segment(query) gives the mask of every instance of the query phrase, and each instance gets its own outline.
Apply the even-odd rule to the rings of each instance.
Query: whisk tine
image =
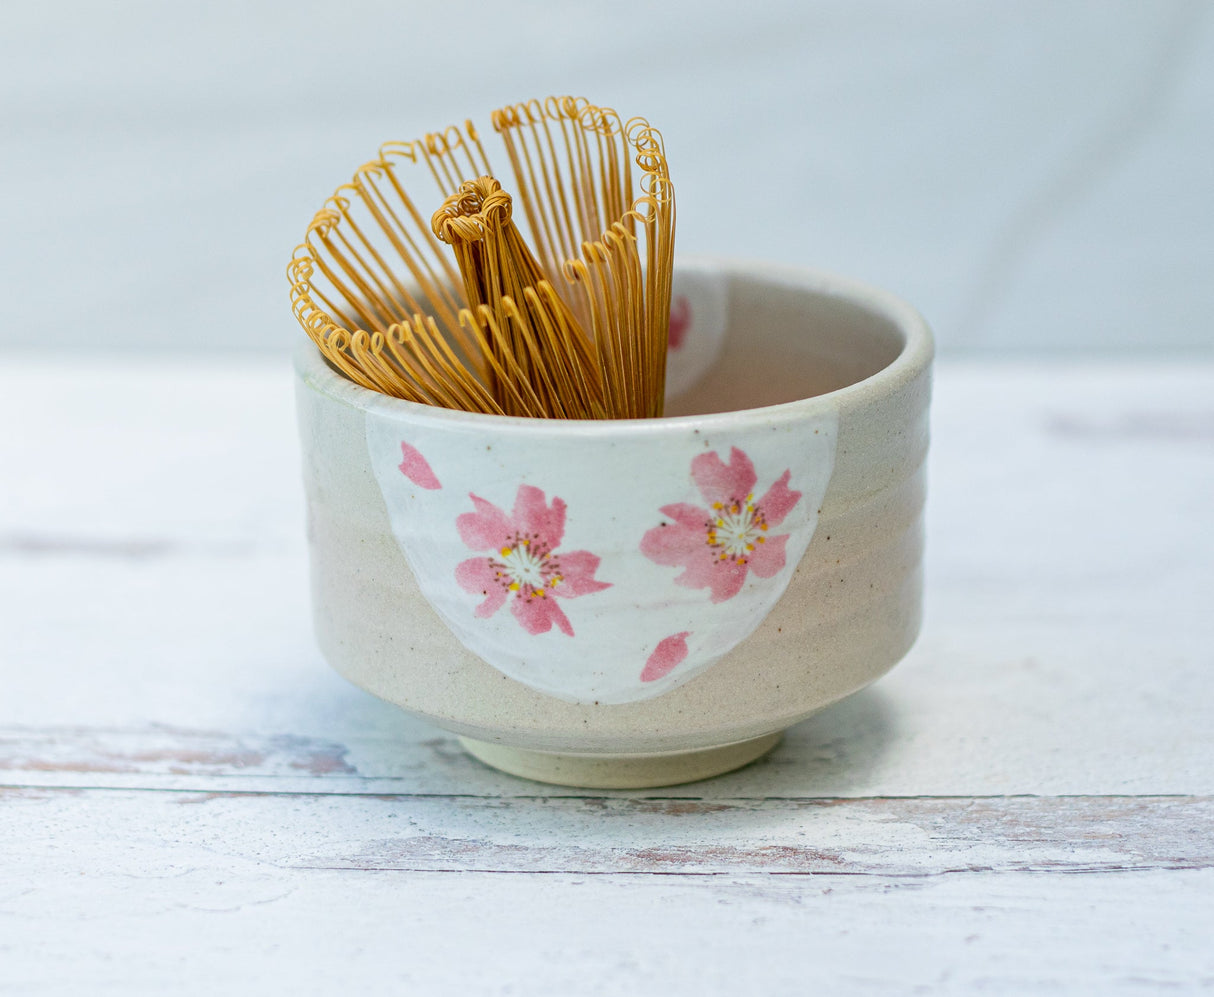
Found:
[[[387,142],[318,212],[288,267],[293,314],[337,370],[361,386],[420,403],[497,414],[574,419],[635,418],[661,414],[673,249],[674,201],[660,134],[641,118],[624,121],[613,111],[574,97],[555,97],[501,107],[489,117],[509,160],[514,196],[501,188],[471,120],[410,142]],[[428,218],[418,206],[427,201],[401,179],[405,169],[430,177],[439,208]],[[525,239],[515,221],[515,206],[531,238]]]

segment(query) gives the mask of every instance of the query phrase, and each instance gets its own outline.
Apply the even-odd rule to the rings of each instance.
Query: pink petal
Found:
[[[501,510],[491,503],[473,494],[469,495],[476,509],[475,512],[462,514],[457,517],[456,524],[462,540],[471,550],[495,550],[503,546],[512,538],[514,527],[512,523]]]
[[[686,296],[680,295],[672,304],[669,321],[668,342],[668,349],[678,350],[682,346],[692,322],[692,314],[689,301]]]
[[[549,590],[549,594],[567,598],[590,594],[611,587],[611,583],[602,582],[595,579],[594,575],[600,563],[600,558],[588,551],[560,552],[558,557],[562,579],[558,585]]]
[[[688,587],[707,587],[711,590],[710,601],[714,603],[724,602],[738,594],[745,581],[749,566],[728,559],[710,559],[707,564],[699,563],[687,567],[683,574],[674,579],[676,583]]]
[[[730,454],[730,464],[724,464],[715,452],[704,453],[693,459],[691,469],[692,477],[706,501],[711,505],[718,502],[725,503],[735,500],[744,501],[752,491],[757,481],[757,477],[751,459],[740,449],[733,447]]]
[[[566,509],[565,501],[557,497],[553,498],[551,508],[546,504],[544,491],[531,485],[519,485],[513,512],[515,526],[521,532],[536,535],[547,544],[550,549],[558,546],[563,537]]]
[[[661,507],[660,512],[682,526],[704,533],[709,522],[716,518],[709,510],[686,503],[677,503]]]
[[[649,657],[640,677],[641,682],[651,682],[661,678],[668,674],[684,660],[688,654],[686,639],[692,632],[682,632],[667,637],[660,641],[656,648]]]
[[[791,490],[787,487],[790,479],[790,471],[786,470],[783,474],[771,487],[759,501],[757,505],[769,525],[779,525],[800,499],[802,492]]]
[[[456,568],[455,575],[457,582],[464,590],[474,594],[485,595],[485,600],[475,609],[475,616],[482,618],[492,616],[507,599],[507,590],[496,576],[496,571],[488,558],[473,558],[462,562]]]
[[[520,595],[512,600],[511,611],[516,618],[528,633],[535,635],[549,631],[554,623],[568,636],[574,636],[574,632],[567,618],[554,599],[546,596],[527,597]]]
[[[749,559],[749,568],[760,578],[770,578],[783,569],[786,563],[785,545],[790,535],[785,535],[766,536],[764,543],[755,545],[754,551],[748,555]]]
[[[429,490],[437,490],[442,488],[441,484],[426,459],[417,449],[406,442],[401,441],[401,450],[403,459],[398,469],[418,487]]]
[[[640,547],[641,552],[648,558],[658,564],[670,566],[685,565],[708,551],[705,523],[708,513],[691,505],[664,506],[662,512],[672,518],[673,522],[650,529],[643,536]]]

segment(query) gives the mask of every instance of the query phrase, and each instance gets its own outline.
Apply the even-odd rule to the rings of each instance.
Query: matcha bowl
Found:
[[[322,652],[341,675],[374,694],[455,733],[473,756],[515,775],[568,785],[608,788],[656,786],[700,779],[739,767],[773,748],[785,728],[875,680],[907,653],[920,621],[923,504],[932,340],[917,312],[883,291],[819,272],[711,259],[687,259],[675,266],[665,416],[659,419],[594,421],[510,418],[419,405],[360,388],[332,370],[310,343],[297,356],[298,405],[305,475],[315,626]]]

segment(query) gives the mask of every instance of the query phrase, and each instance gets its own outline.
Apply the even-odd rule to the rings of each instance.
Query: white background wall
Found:
[[[1062,2],[706,2],[648,7],[639,3],[259,3],[42,2],[0,6],[0,348],[288,350],[300,335],[288,308],[284,265],[316,206],[386,139],[413,137],[469,115],[487,126],[488,110],[507,102],[569,91],[647,118],[663,129],[679,199],[678,250],[776,259],[825,267],[887,286],[915,303],[935,326],[944,352],[1214,349],[1214,4],[1205,0]]]

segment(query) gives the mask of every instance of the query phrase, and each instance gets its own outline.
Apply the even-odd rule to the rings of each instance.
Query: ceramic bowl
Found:
[[[876,679],[903,656],[918,633],[931,335],[918,313],[885,292],[823,273],[713,260],[679,260],[672,298],[667,415],[662,419],[595,422],[504,418],[418,405],[362,389],[332,371],[310,343],[298,357],[298,402],[307,494],[315,624],[321,648],[332,665],[356,685],[459,734],[473,755],[515,774],[572,785],[636,787],[697,779],[745,764],[773,746],[786,727]]]

